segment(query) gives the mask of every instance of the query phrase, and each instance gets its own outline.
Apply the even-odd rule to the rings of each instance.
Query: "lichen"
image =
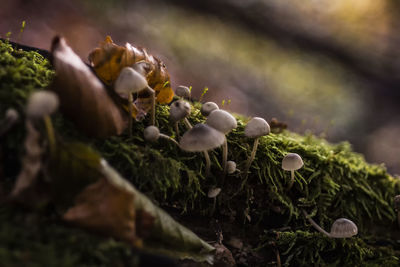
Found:
[[[61,114],[56,114],[53,119],[59,138],[83,142],[98,150],[103,157],[127,179],[162,206],[171,206],[185,213],[208,216],[213,204],[204,193],[212,186],[221,186],[222,190],[217,203],[217,214],[236,214],[236,224],[250,223],[262,229],[286,227],[303,230],[282,232],[277,243],[287,265],[302,266],[312,261],[328,265],[337,261],[372,264],[383,262],[389,266],[398,257],[398,248],[384,248],[367,242],[378,228],[394,229],[395,215],[392,206],[392,197],[400,191],[400,182],[389,175],[383,166],[366,163],[362,155],[353,152],[347,142],[333,144],[311,135],[303,136],[287,131],[262,137],[255,159],[250,168],[248,178],[245,182],[240,171],[227,176],[222,186],[221,149],[216,149],[210,153],[212,165],[210,178],[204,175],[204,156],[200,153],[189,153],[182,151],[174,144],[165,140],[160,140],[156,143],[145,143],[142,134],[148,120],[134,123],[132,138],[125,134],[103,140],[93,139],[83,135]],[[45,88],[50,84],[54,74],[48,61],[35,52],[26,52],[13,49],[11,45],[0,41],[0,118],[8,107],[14,107],[23,115],[26,98],[32,91]],[[20,261],[31,241],[37,246],[35,252],[44,256],[35,260],[38,265],[51,265],[53,259],[73,265],[87,263],[81,258],[72,255],[83,255],[88,249],[71,241],[62,246],[52,244],[57,237],[64,239],[72,229],[53,223],[50,228],[40,227],[39,233],[31,237],[31,232],[7,220],[2,227],[0,240],[20,240],[14,246],[19,252]],[[339,217],[346,217],[354,221],[359,227],[361,237],[343,241],[327,239],[310,228],[302,216],[301,209],[306,209],[322,227],[329,228],[332,222]],[[22,123],[3,142],[3,153],[9,155],[4,162],[6,180],[12,181],[18,173],[24,129]],[[239,127],[228,134],[229,158],[237,163],[239,169],[243,169],[253,141],[243,135],[246,118],[236,114]],[[294,186],[289,192],[285,190],[291,175],[281,169],[281,160],[287,152],[295,152],[303,157],[305,167],[296,172]],[[158,105],[156,115],[157,124],[162,132],[176,138],[173,125],[168,118],[169,106]],[[206,121],[199,111],[200,103],[194,102],[189,121],[193,124]],[[115,253],[113,249],[104,252],[96,264],[106,266]],[[8,260],[16,259],[4,245],[0,254]],[[95,251],[99,250],[104,239],[97,239],[91,248]],[[257,243],[261,247],[267,248],[267,237],[263,235]],[[380,238],[391,240],[390,231],[386,231]],[[180,128],[181,134],[188,129],[181,123]],[[93,237],[82,235],[80,240]],[[113,241],[121,252],[117,241]],[[351,252],[344,256],[345,251]],[[305,256],[299,256],[303,251]]]

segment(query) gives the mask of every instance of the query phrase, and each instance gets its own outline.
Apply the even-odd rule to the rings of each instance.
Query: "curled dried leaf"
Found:
[[[106,88],[90,69],[73,51],[66,43],[64,39],[59,37],[55,37],[52,45],[53,63],[56,73],[53,89],[59,96],[61,105],[61,110],[75,122],[78,127],[90,135],[98,137],[106,137],[112,135],[121,134],[126,127],[127,121],[127,116],[115,102],[107,92]]]
[[[136,234],[135,218],[136,218],[134,203],[134,195],[120,187],[115,186],[106,179],[102,178],[97,182],[86,187],[77,197],[75,206],[72,207],[64,214],[63,219],[76,225],[114,237],[126,241],[138,247],[141,243]]]
[[[94,69],[97,75],[102,81],[108,85],[113,85],[119,74],[124,67],[133,67],[146,78],[148,83],[156,92],[157,102],[163,104],[171,102],[174,94],[170,84],[170,77],[163,62],[159,59],[147,53],[146,49],[142,48],[137,48],[128,43],[126,43],[125,47],[117,45],[113,42],[110,36],[107,36],[104,42],[100,42],[100,47],[94,49],[89,56],[89,62]],[[145,92],[138,95],[137,103],[146,103],[146,99],[150,97]],[[140,111],[148,112],[151,109],[149,105],[142,104],[142,106],[137,108]]]

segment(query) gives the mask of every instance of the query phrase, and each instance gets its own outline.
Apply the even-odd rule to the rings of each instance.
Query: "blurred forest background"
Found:
[[[224,109],[250,116],[260,116],[269,120],[274,117],[288,124],[290,130],[301,133],[311,133],[322,136],[333,142],[348,140],[358,152],[364,153],[369,162],[384,163],[393,174],[400,173],[400,37],[398,33],[400,21],[400,2],[393,0],[269,0],[199,0],[195,1],[179,0],[164,1],[154,0],[133,1],[123,0],[2,0],[0,11],[0,35],[4,38],[11,31],[11,41],[49,50],[52,37],[57,34],[65,36],[72,47],[86,61],[88,53],[110,34],[114,41],[122,45],[126,42],[143,47],[163,60],[170,74],[173,88],[181,84],[193,87],[193,96],[198,99],[206,86],[210,88],[203,100],[215,101],[220,105],[225,99]],[[19,34],[22,21],[27,21],[23,33]]]

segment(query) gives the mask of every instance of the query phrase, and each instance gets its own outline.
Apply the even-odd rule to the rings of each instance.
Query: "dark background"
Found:
[[[274,117],[289,124],[289,129],[301,133],[312,133],[324,137],[333,142],[347,140],[352,143],[355,150],[364,154],[369,162],[384,163],[393,174],[400,173],[400,103],[400,73],[398,25],[400,21],[400,4],[393,0],[325,0],[289,0],[271,1],[251,0],[189,1],[183,0],[161,1],[152,0],[142,1],[96,1],[2,0],[0,11],[0,37],[5,37],[11,32],[10,40],[39,48],[49,49],[52,37],[57,34],[65,36],[72,47],[85,61],[89,52],[108,35],[121,45],[126,42],[145,47],[150,53],[160,57],[165,63],[171,76],[173,88],[180,84],[193,86],[193,95],[198,98],[205,87],[210,88],[203,100],[215,101],[220,105],[225,100],[223,108],[250,116],[260,116],[269,120]],[[22,21],[26,21],[26,27],[21,35],[20,31]]]

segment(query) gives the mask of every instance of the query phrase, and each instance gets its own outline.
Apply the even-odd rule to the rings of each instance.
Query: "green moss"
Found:
[[[288,226],[292,229],[301,229],[305,231],[310,230],[301,214],[301,209],[307,209],[324,228],[329,228],[333,221],[342,216],[352,220],[359,226],[361,239],[357,238],[344,241],[327,239],[321,235],[298,231],[282,233],[278,245],[281,252],[288,251],[285,255],[287,263],[300,265],[310,260],[321,263],[329,264],[337,260],[341,262],[360,262],[375,263],[381,254],[382,261],[392,262],[399,251],[368,244],[368,238],[380,227],[393,230],[396,217],[392,207],[392,197],[400,191],[400,183],[389,175],[383,166],[367,164],[362,156],[351,151],[351,146],[346,142],[334,145],[311,135],[301,136],[287,131],[262,138],[247,181],[243,181],[240,171],[225,178],[225,184],[221,185],[222,168],[219,164],[222,151],[217,149],[210,153],[212,164],[211,177],[204,177],[204,156],[200,153],[185,153],[170,142],[161,139],[156,143],[146,144],[141,134],[148,121],[134,123],[133,138],[124,135],[103,140],[92,139],[81,134],[70,122],[57,113],[54,118],[57,133],[65,139],[84,142],[96,149],[125,177],[153,199],[162,205],[175,206],[183,212],[203,215],[208,213],[214,203],[205,194],[211,186],[218,185],[223,189],[218,199],[217,214],[236,214],[236,223],[241,225],[247,213],[260,230]],[[23,114],[26,98],[32,91],[45,88],[51,81],[53,72],[48,61],[35,52],[17,51],[7,44],[0,41],[0,118],[8,107],[15,107]],[[19,233],[19,228],[10,221],[2,225],[2,240],[20,240],[12,246],[22,253],[18,257],[22,259],[26,249],[31,245],[30,239],[38,248],[35,254],[44,256],[35,262],[50,266],[53,259],[72,265],[77,263],[88,264],[79,256],[87,252],[85,247],[66,242],[67,248],[53,244],[52,236],[66,237],[71,230],[58,224],[51,224],[51,228],[41,227],[39,233],[31,238],[28,234]],[[228,135],[229,158],[237,163],[239,169],[243,169],[253,141],[243,135],[246,119],[238,115],[238,127]],[[9,155],[4,163],[6,178],[14,180],[18,171],[24,130],[22,122],[3,143],[3,153]],[[305,167],[296,172],[296,180],[293,187],[289,192],[285,190],[291,175],[281,169],[281,160],[287,152],[296,152],[304,158]],[[158,105],[157,110],[157,123],[162,133],[175,136],[173,125],[168,121],[169,107]],[[205,121],[199,111],[199,103],[194,103],[193,111],[189,120],[194,124]],[[114,250],[107,251],[96,264],[106,266],[108,261],[114,257]],[[11,262],[16,257],[4,245],[0,254]],[[96,239],[91,249],[98,251],[103,239]],[[305,256],[296,261],[289,256],[305,251]],[[313,252],[314,241],[323,253]],[[390,240],[390,231],[381,237]],[[264,246],[267,239],[263,237],[259,243]],[[180,129],[183,133],[187,129],[181,124]],[[347,250],[351,251],[346,257],[342,253]],[[115,246],[123,246],[117,242]]]
[[[66,226],[56,220],[44,217],[43,214],[34,214],[26,212],[22,213],[10,208],[1,207],[0,210],[0,248],[0,261],[2,266],[12,267],[23,266],[31,267],[50,266],[70,267],[77,266],[136,266],[140,261],[137,254],[126,244],[111,239],[103,238],[79,229]]]
[[[384,247],[378,245],[372,246],[373,240],[356,238],[344,239],[339,239],[329,238],[319,233],[312,233],[301,231],[294,232],[285,232],[269,233],[263,236],[264,245],[258,249],[265,247],[277,248],[280,253],[283,266],[375,266],[398,266],[400,252],[393,249],[393,243]]]
[[[14,49],[11,45],[0,40],[0,98],[3,103],[7,103],[7,105],[0,105],[0,114],[3,114],[6,109],[10,107],[16,108],[21,113],[24,109],[26,100],[28,95],[35,90],[42,89],[49,85],[54,74],[49,62],[39,54],[35,52],[27,52]]]

